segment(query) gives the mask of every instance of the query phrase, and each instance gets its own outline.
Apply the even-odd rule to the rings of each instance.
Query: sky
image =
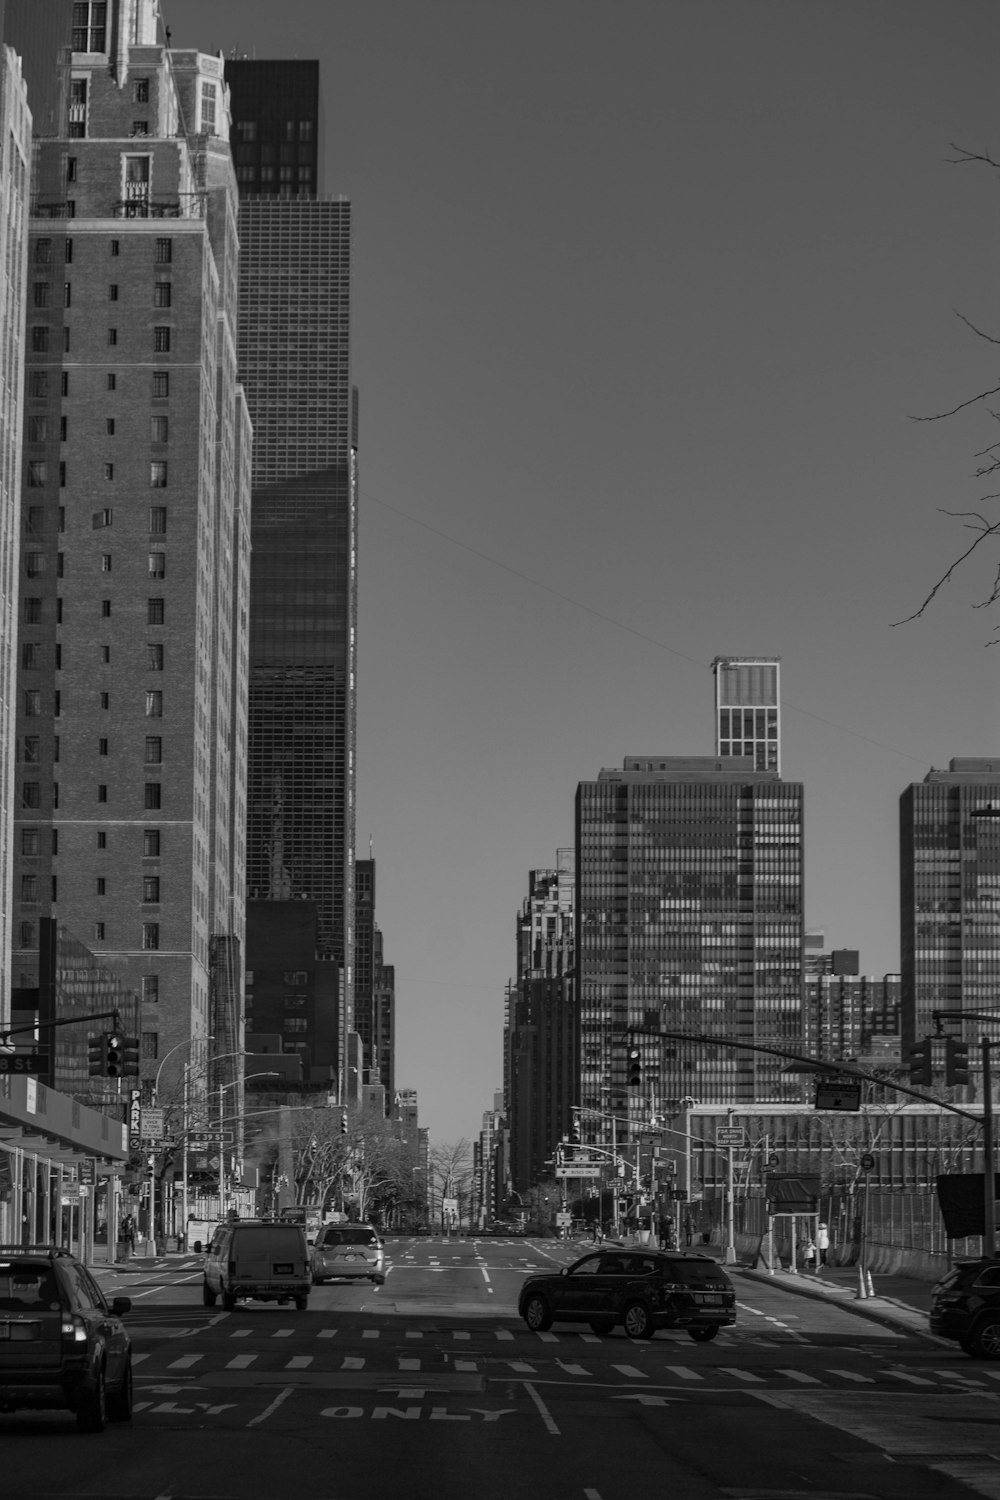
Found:
[[[712,754],[713,657],[749,653],[782,658],[782,775],[805,785],[806,920],[833,947],[857,948],[868,975],[899,969],[898,797],[952,757],[1000,755],[998,609],[976,608],[992,586],[999,551],[982,548],[917,621],[901,625],[975,533],[949,511],[1000,516],[976,456],[999,435],[982,404],[943,421],[917,422],[998,385],[1000,321],[1000,171],[954,160],[953,145],[1000,159],[1000,8],[986,0],[601,0],[282,0],[162,0],[173,45],[247,56],[320,58],[325,117],[324,189],[353,200],[352,376],[360,388],[359,778],[358,855],[377,858],[377,919],[396,975],[397,1085],[418,1089],[420,1117],[435,1143],[475,1137],[501,1083],[504,997],[528,875],[572,845],[575,786],[628,755]]]

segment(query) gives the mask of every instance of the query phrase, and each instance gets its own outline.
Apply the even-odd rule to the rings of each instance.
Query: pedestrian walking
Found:
[[[819,1257],[819,1265],[824,1267],[828,1264],[829,1234],[828,1227],[825,1222],[821,1222],[818,1226],[816,1240],[816,1245]]]
[[[690,1213],[686,1213],[684,1219],[683,1224],[685,1240],[685,1247],[691,1247],[693,1239],[693,1225]]]
[[[121,1221],[119,1231],[119,1245],[121,1249],[122,1258],[126,1260],[134,1253],[136,1236],[134,1220],[131,1214],[126,1214]]]
[[[803,1258],[806,1269],[815,1271],[817,1262],[817,1248],[815,1243],[810,1236],[806,1241],[803,1252]]]

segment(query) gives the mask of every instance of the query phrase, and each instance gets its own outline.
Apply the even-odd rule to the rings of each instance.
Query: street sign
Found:
[[[741,1147],[746,1144],[744,1127],[738,1126],[717,1126],[716,1131],[716,1142],[717,1146],[734,1147]]]
[[[562,1166],[555,1169],[555,1177],[559,1179],[598,1178],[602,1172],[600,1166],[587,1164],[587,1165]]]
[[[128,1117],[128,1147],[130,1151],[137,1148],[140,1136],[141,1110],[140,1104],[141,1094],[139,1089],[132,1089],[129,1094]]]
[[[0,1054],[0,1074],[38,1074],[47,1070],[48,1063],[47,1054],[38,1052]]]
[[[79,1180],[81,1184],[91,1185],[95,1183],[96,1177],[96,1163],[94,1158],[83,1158],[79,1163]]]
[[[849,1079],[842,1081],[835,1079],[824,1079],[816,1082],[814,1107],[818,1110],[853,1112],[859,1112],[861,1107],[861,1086],[860,1081]]]
[[[859,1162],[860,1170],[866,1173],[873,1171],[876,1166],[876,1160],[873,1154],[869,1153],[865,1153],[861,1155]]]

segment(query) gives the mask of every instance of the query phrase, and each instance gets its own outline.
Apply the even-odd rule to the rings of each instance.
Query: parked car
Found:
[[[986,1257],[959,1261],[933,1286],[930,1319],[931,1333],[956,1341],[969,1356],[993,1359],[1000,1358],[1000,1259]]]
[[[219,1226],[204,1259],[203,1303],[213,1307],[221,1294],[224,1309],[231,1312],[239,1298],[285,1303],[293,1301],[299,1310],[306,1309],[311,1282],[308,1245],[301,1225],[259,1221],[241,1220]]]
[[[613,1246],[585,1256],[559,1272],[529,1276],[523,1285],[517,1311],[532,1331],[546,1331],[554,1321],[585,1322],[595,1334],[609,1334],[619,1323],[631,1339],[647,1339],[660,1329],[683,1328],[695,1342],[713,1339],[721,1328],[735,1323],[735,1289],[726,1273],[713,1258],[694,1252],[662,1252]]]
[[[80,1432],[102,1432],[108,1421],[130,1421],[133,1402],[131,1341],[121,1317],[131,1309],[130,1298],[117,1296],[110,1304],[86,1268],[66,1250],[51,1246],[0,1246],[0,1411],[9,1412],[22,1408],[67,1409],[75,1413]]]
[[[373,1225],[358,1223],[343,1223],[327,1226],[320,1231],[312,1251],[312,1273],[314,1285],[333,1279],[368,1279],[378,1286],[385,1282],[383,1243]]]

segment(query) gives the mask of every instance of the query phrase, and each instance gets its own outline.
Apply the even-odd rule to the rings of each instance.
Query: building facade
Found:
[[[338,1024],[340,1089],[346,1088],[348,1038],[354,1027],[354,886],[357,567],[357,401],[350,384],[350,204],[343,198],[319,198],[299,170],[317,162],[318,74],[315,66],[235,60],[225,65],[233,90],[233,132],[240,183],[240,366],[254,429],[253,466],[247,882],[251,898],[281,900],[302,897],[317,904],[319,959],[336,961],[341,970]],[[273,165],[277,181],[263,175]]]
[[[219,1055],[242,1046],[243,839],[246,739],[245,706],[249,560],[248,419],[236,372],[237,204],[221,61],[198,53],[167,54],[156,0],[139,0],[133,7],[75,6],[65,134],[38,139],[30,228],[18,663],[15,983],[37,985],[39,919],[53,917],[141,995],[142,1075],[147,1097],[165,1064],[164,1083],[190,1060],[203,1087],[209,1034]]]
[[[718,756],[751,757],[755,770],[780,773],[780,659],[769,657],[717,657],[712,664],[715,683],[715,749]]]
[[[901,1035],[904,1049],[936,1031],[932,1014],[940,1009],[954,1012],[994,1010],[1000,986],[1000,762],[1000,758],[952,759],[947,770],[931,770],[921,783],[911,784],[900,797]],[[981,1025],[954,1020],[945,1027],[947,1032],[973,1043],[981,1034]],[[969,1053],[974,1072],[980,1063],[973,1046]]]
[[[783,1072],[781,1058],[720,1045],[726,1039],[801,1053],[803,917],[802,785],[754,768],[751,757],[628,757],[622,769],[603,770],[596,780],[579,784],[576,802],[576,960],[580,1019],[582,1138],[608,1147],[639,1134],[650,1121],[686,1098],[730,1104],[799,1098],[799,1084]],[[719,1039],[719,1043],[660,1038],[661,1028]]]

